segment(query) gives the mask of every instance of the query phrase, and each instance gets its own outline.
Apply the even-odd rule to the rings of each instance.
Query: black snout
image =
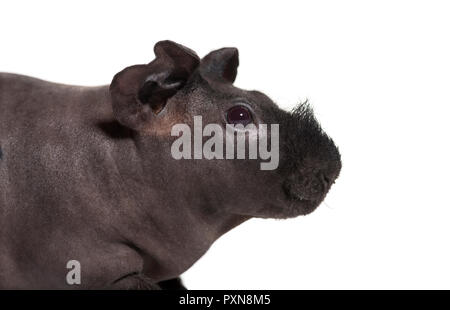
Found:
[[[320,125],[315,118],[312,110],[308,104],[301,104],[283,119],[285,122],[282,128],[283,137],[285,142],[283,148],[284,154],[283,169],[283,173],[286,177],[284,184],[284,189],[287,197],[293,200],[310,201],[316,205],[322,201],[339,174],[341,169],[341,160],[339,151],[333,141],[322,129]]]

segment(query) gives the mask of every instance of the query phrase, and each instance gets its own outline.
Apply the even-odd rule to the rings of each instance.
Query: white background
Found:
[[[311,215],[291,220],[251,220],[222,237],[183,277],[190,289],[383,289],[450,288],[450,226],[449,179],[450,31],[450,5],[448,1],[313,1],[304,2],[222,1],[139,2],[79,1],[2,1],[0,5],[0,71],[16,72],[58,82],[86,85],[108,84],[115,73],[132,64],[147,63],[153,59],[153,46],[158,40],[171,39],[192,48],[201,56],[212,50],[226,46],[239,47],[241,64],[235,86],[261,90],[287,110],[308,97],[324,128],[340,147],[343,163],[342,173],[323,205]]]

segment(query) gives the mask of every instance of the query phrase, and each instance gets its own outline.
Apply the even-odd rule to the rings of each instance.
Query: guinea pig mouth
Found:
[[[279,216],[276,216],[276,218],[293,218],[302,215],[306,215],[314,211],[320,204],[322,200],[312,200],[296,198],[297,199],[288,198],[285,203],[282,209],[278,209],[280,212]]]
[[[288,199],[292,201],[322,201],[329,189],[329,181],[322,177],[320,178],[313,178],[306,180],[295,180],[291,178],[288,179],[284,182],[283,187],[284,192]]]
[[[285,206],[283,209],[284,216],[289,217],[294,217],[311,213],[317,208],[324,199],[329,189],[327,180],[322,180],[319,178],[312,178],[307,181],[301,182],[297,179],[288,178],[283,184],[282,187],[285,197]]]
[[[260,206],[257,211],[248,215],[259,218],[268,218],[283,219],[294,218],[301,215],[306,215],[314,211],[322,202],[326,194],[325,192],[316,199],[302,195],[300,191],[299,191],[294,195],[286,189],[286,182],[278,185],[275,190],[276,192],[274,199],[265,203]]]

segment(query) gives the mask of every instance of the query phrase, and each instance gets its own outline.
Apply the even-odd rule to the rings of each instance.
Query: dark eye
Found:
[[[243,106],[234,106],[228,110],[226,115],[227,121],[230,124],[241,124],[245,126],[253,121],[251,113],[248,108],[247,108]]]

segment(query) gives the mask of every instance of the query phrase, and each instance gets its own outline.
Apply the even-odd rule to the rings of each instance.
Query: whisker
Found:
[[[335,209],[331,206],[325,201],[323,201],[324,205],[330,209],[333,210]]]

